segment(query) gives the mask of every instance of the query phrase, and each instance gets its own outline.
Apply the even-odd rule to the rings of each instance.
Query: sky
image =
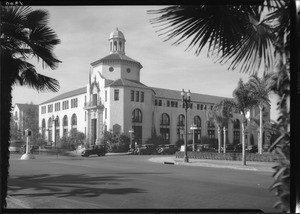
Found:
[[[189,43],[185,42],[178,46],[171,45],[175,40],[164,42],[164,36],[159,36],[158,27],[150,23],[150,19],[156,17],[147,13],[147,10],[164,8],[166,6],[34,6],[33,9],[43,9],[48,11],[50,15],[49,26],[54,30],[61,42],[54,50],[55,55],[61,62],[56,70],[52,70],[49,68],[43,69],[40,63],[36,62],[36,66],[39,73],[52,77],[58,80],[60,84],[60,89],[57,93],[51,92],[38,92],[33,89],[26,87],[14,86],[12,94],[13,98],[12,103],[29,103],[40,104],[60,94],[86,86],[88,82],[88,74],[90,67],[90,63],[109,55],[109,44],[108,40],[110,33],[117,28],[122,31],[126,39],[125,48],[126,55],[142,64],[140,81],[147,86],[176,90],[189,90],[193,93],[205,94],[231,98],[233,90],[237,87],[237,84],[240,78],[245,82],[249,79],[249,74],[241,73],[237,70],[232,71],[227,69],[228,65],[215,64],[211,59],[207,58],[206,48],[197,57],[194,53],[195,49],[188,51],[184,51]],[[276,99],[274,95],[271,96],[271,119],[277,120],[276,105]]]

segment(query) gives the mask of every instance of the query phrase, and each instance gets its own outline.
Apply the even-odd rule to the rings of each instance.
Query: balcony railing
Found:
[[[101,101],[102,100],[99,100],[95,101],[85,102],[84,107],[85,110],[91,109],[95,109],[99,108],[100,109],[104,108],[104,106]]]

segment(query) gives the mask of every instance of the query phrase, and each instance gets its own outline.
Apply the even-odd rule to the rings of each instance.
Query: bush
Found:
[[[130,142],[130,138],[125,134],[124,133],[120,134],[121,133],[114,134],[110,132],[106,131],[105,133],[104,131],[104,136],[101,140],[101,143],[107,146],[107,150],[110,152],[127,152],[129,149]]]
[[[242,154],[240,153],[226,153],[206,152],[198,152],[188,151],[187,153],[189,158],[200,159],[205,159],[224,160],[229,160],[236,161],[234,160],[241,161],[242,159]],[[273,153],[258,154],[254,153],[246,153],[246,160],[248,161],[267,162],[274,162],[278,160],[280,156]],[[175,155],[177,159],[178,158],[183,158],[184,156],[184,152],[177,151]]]

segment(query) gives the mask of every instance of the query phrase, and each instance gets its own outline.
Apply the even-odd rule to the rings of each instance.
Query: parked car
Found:
[[[81,156],[84,157],[89,157],[91,155],[105,156],[106,152],[106,147],[103,145],[97,145],[95,146],[91,147],[93,148],[84,149],[86,150],[82,151]]]
[[[258,147],[256,145],[252,145],[251,147],[246,149],[247,152],[252,153],[257,153],[258,151]]]
[[[157,151],[158,154],[162,154],[167,155],[165,154],[171,155],[176,153],[177,150],[178,152],[178,147],[175,145],[164,145],[160,147],[159,148]]]
[[[151,144],[145,144],[137,146],[137,148],[136,148],[134,153],[140,155],[152,155],[157,154],[157,151],[155,145]]]
[[[21,140],[13,140],[9,142],[9,149],[10,153],[21,153],[23,152],[23,148],[22,148],[26,143],[25,141]]]
[[[210,144],[200,144],[199,146],[198,144],[197,151],[210,152],[215,152],[218,150],[215,148]]]

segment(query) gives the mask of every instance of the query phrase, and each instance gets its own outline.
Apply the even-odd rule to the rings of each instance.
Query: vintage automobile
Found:
[[[134,152],[135,154],[142,155],[152,155],[157,154],[156,147],[152,144],[145,144],[141,145],[137,146],[137,147]]]
[[[82,150],[81,156],[84,157],[89,157],[91,155],[105,156],[105,155],[107,151],[106,152],[106,147],[103,145],[96,145],[92,147],[84,150],[83,152]]]
[[[178,151],[178,147],[175,145],[162,145],[164,146],[160,146],[157,151],[158,154],[169,155],[175,154]]]

